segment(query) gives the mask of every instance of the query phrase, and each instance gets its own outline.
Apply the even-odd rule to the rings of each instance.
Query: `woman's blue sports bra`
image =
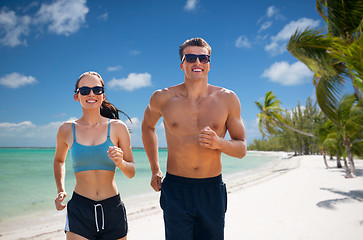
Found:
[[[107,152],[110,146],[114,146],[110,138],[110,130],[111,122],[109,122],[107,137],[106,141],[102,144],[89,146],[80,144],[76,142],[75,127],[74,121],[72,124],[73,130],[73,142],[72,146],[70,150],[72,161],[72,166],[75,173],[83,171],[94,170],[101,170],[116,171],[116,166],[112,160],[109,157]]]

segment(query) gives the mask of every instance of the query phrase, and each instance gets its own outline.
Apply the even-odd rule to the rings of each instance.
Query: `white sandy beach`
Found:
[[[249,240],[283,239],[310,240],[320,239],[339,240],[362,239],[363,233],[363,160],[355,160],[358,177],[351,179],[344,178],[344,170],[335,168],[335,161],[328,161],[332,169],[326,169],[323,163],[322,156],[302,156],[283,160],[280,165],[246,176],[237,176],[225,178],[229,192],[228,197],[228,208],[226,216],[225,239],[230,240],[248,239]],[[162,212],[158,203],[159,193],[124,200],[128,212],[129,228],[128,240],[150,239],[164,239],[164,234]],[[0,223],[0,239],[32,239],[41,240],[50,239],[55,240],[66,239],[63,231],[66,213],[53,211],[50,217],[37,215],[28,218]]]

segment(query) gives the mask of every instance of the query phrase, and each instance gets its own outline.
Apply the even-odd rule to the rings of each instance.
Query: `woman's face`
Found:
[[[92,89],[87,95],[82,95],[79,90],[74,96],[75,100],[80,102],[83,108],[88,109],[100,108],[104,99],[105,99],[105,94],[103,93],[99,95],[96,95]],[[87,87],[91,88],[99,86],[99,87],[103,87],[102,83],[99,77],[92,75],[86,74],[88,75],[83,76],[79,82],[78,85],[78,89],[82,87]]]

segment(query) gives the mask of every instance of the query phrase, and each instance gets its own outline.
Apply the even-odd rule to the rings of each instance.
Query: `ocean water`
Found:
[[[13,217],[22,216],[45,210],[52,210],[54,207],[54,199],[57,193],[53,172],[53,161],[55,150],[54,148],[0,148],[0,222]],[[151,174],[149,163],[144,149],[133,149],[134,158],[136,167],[136,174],[133,179],[129,179],[124,176],[118,168],[116,172],[115,180],[122,198],[148,193],[152,193],[153,189],[149,186]],[[278,160],[278,156],[266,153],[248,152],[247,156],[242,159],[233,158],[222,154],[223,170],[223,175],[253,170]],[[66,161],[66,176],[65,185],[68,196],[66,200],[71,197],[75,183],[75,180],[71,163],[70,154],[68,154]],[[165,173],[166,166],[167,150],[160,149],[159,154],[161,170]]]

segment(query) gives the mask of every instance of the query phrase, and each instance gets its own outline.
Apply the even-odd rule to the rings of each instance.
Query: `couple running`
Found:
[[[211,46],[201,38],[193,38],[180,45],[179,53],[181,61],[180,67],[184,74],[184,83],[154,92],[146,109],[142,123],[142,139],[152,172],[151,185],[155,191],[161,191],[160,204],[164,214],[165,236],[167,240],[181,239],[185,240],[192,239],[200,240],[205,239],[224,239],[224,222],[227,205],[227,196],[226,187],[222,179],[221,152],[233,157],[241,158],[246,155],[246,135],[241,116],[241,109],[238,97],[230,90],[208,84],[208,73],[210,69]],[[117,189],[114,179],[116,167],[118,167],[126,177],[131,178],[135,175],[135,166],[131,148],[130,137],[127,126],[119,119],[119,110],[106,100],[104,90],[104,83],[100,75],[94,72],[86,72],[80,76],[76,84],[74,98],[82,105],[83,114],[81,118],[73,122],[66,122],[59,129],[57,136],[57,144],[54,162],[54,172],[58,193],[55,203],[57,210],[63,210],[66,206],[61,203],[66,196],[64,183],[65,175],[65,159],[69,149],[71,153],[73,170],[76,178],[76,183],[71,200],[67,203],[66,235],[68,239],[126,239],[128,230],[126,212]],[[159,165],[157,136],[155,131],[156,123],[163,116],[168,151],[167,164],[167,172],[164,177]],[[228,129],[230,140],[224,138]]]

